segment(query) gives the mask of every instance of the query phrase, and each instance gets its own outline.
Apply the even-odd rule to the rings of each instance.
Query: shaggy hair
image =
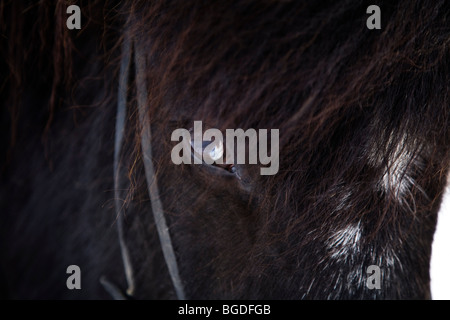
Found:
[[[65,8],[74,1],[5,1],[0,4],[1,29],[0,50],[0,103],[2,107],[2,152],[0,246],[0,284],[6,297],[108,298],[98,279],[104,274],[125,288],[120,255],[114,225],[116,217],[113,206],[113,149],[121,44],[126,34],[145,50],[147,90],[148,119],[153,133],[152,147],[162,203],[169,225],[187,298],[376,299],[430,298],[429,263],[436,218],[450,162],[450,129],[449,86],[450,38],[448,1],[380,1],[382,30],[369,30],[366,26],[368,1],[284,1],[280,0],[194,1],[127,1],[118,7],[107,1],[78,1],[83,14],[82,30],[67,30]],[[126,240],[130,249],[136,280],[135,298],[174,298],[173,291],[153,224],[143,168],[140,141],[141,130],[136,109],[136,84],[133,76],[129,83],[125,148],[121,151],[123,205],[126,210]],[[280,130],[280,170],[275,176],[261,176],[256,165],[235,165],[236,174],[211,165],[174,165],[170,159],[170,133],[177,127],[191,128],[196,119],[214,128],[275,128]],[[85,289],[74,293],[59,284],[70,264],[79,264],[86,278]],[[366,286],[367,266],[378,265],[381,269],[382,289],[372,291]]]

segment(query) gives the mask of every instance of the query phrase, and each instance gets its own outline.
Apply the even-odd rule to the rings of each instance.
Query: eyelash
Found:
[[[232,164],[218,164],[215,163],[211,165],[213,166],[224,169],[225,170],[231,173],[235,174],[236,172],[236,167]]]

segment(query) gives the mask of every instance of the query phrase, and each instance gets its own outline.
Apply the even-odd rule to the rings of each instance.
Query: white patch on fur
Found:
[[[393,198],[402,203],[405,197],[410,191],[415,182],[410,173],[415,169],[420,169],[420,164],[419,157],[413,150],[417,149],[418,143],[417,141],[407,142],[404,136],[397,145],[396,145],[387,159],[383,158],[387,151],[372,149],[369,155],[369,162],[378,167],[382,165],[386,168],[378,183],[378,187],[387,194],[393,195]]]
[[[336,207],[335,209],[336,213],[338,211],[349,209],[350,209],[351,205],[349,200],[351,199],[352,193],[351,191],[347,191],[343,193],[343,194],[340,198],[339,202]]]
[[[401,268],[402,268],[402,264],[401,261],[397,255],[395,248],[394,250],[388,250],[388,251],[384,253],[384,261],[387,267],[391,267],[395,264],[396,264]]]
[[[408,169],[414,160],[414,156],[409,152],[403,140],[402,140],[401,144],[397,145],[392,156],[388,161],[388,164],[386,170],[383,175],[381,181],[381,185],[386,192],[392,192],[400,198],[402,196],[408,191],[414,182],[408,174]]]
[[[329,240],[327,244],[328,247],[331,251],[331,257],[336,259],[340,258],[344,258],[353,253],[358,251],[359,246],[359,242],[361,238],[361,232],[360,223],[354,225],[350,225],[343,229],[337,231],[333,233]]]

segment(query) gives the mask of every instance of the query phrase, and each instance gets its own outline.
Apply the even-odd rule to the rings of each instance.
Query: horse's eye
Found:
[[[203,141],[201,150],[193,150],[197,153],[201,153],[203,156],[203,161],[208,164],[212,164],[221,159],[223,160],[224,153],[223,142],[221,141]],[[193,146],[192,144],[192,148],[194,148]]]
[[[224,164],[224,141],[220,140],[202,141],[202,145],[196,148],[193,138],[191,141],[191,147],[193,152],[193,156],[197,158],[197,159],[201,159],[203,163],[220,168],[232,173],[235,173],[235,168],[233,164]]]

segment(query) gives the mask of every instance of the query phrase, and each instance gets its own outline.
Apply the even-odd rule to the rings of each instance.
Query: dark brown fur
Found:
[[[382,30],[367,30],[367,2],[361,1],[126,1],[120,8],[101,1],[82,2],[83,26],[80,32],[65,29],[66,2],[7,1],[0,5],[2,34],[0,100],[2,107],[4,169],[1,178],[1,260],[7,297],[107,298],[97,279],[105,273],[125,287],[114,226],[112,167],[114,124],[121,44],[126,28],[145,50],[147,63],[148,107],[160,191],[188,298],[362,299],[367,298],[429,298],[429,260],[437,213],[450,162],[449,62],[450,58],[449,2],[445,1],[380,1]],[[161,298],[174,297],[151,218],[140,145],[140,130],[135,103],[135,79],[130,82],[126,147],[122,154],[127,229],[126,236],[131,252],[138,285],[136,298]],[[192,126],[195,119],[217,128],[276,128],[280,130],[280,170],[275,176],[260,176],[256,166],[236,165],[243,181],[217,167],[172,164],[170,134],[175,128]],[[88,271],[86,289],[74,293],[57,286],[69,264],[76,264]],[[382,272],[382,290],[370,290],[365,286],[368,265],[380,265]],[[339,231],[358,226],[359,238],[342,244]]]

